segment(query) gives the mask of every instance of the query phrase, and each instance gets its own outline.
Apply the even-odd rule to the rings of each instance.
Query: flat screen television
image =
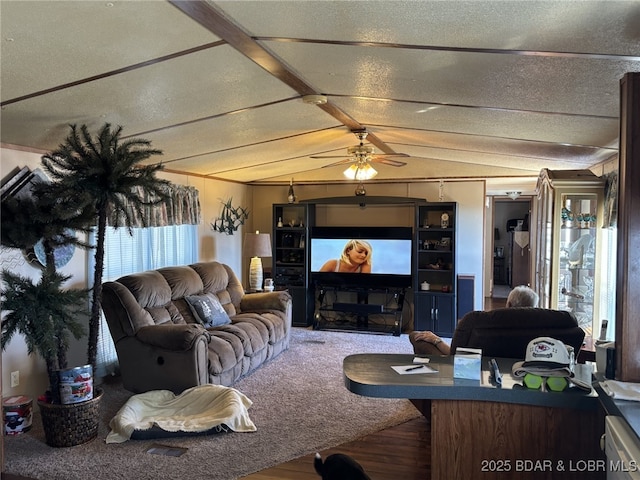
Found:
[[[312,227],[310,237],[310,280],[315,285],[351,287],[382,288],[410,288],[412,281],[412,240],[413,236],[412,227]],[[338,263],[349,246],[360,250],[360,258],[348,265]],[[358,267],[358,262],[362,261],[366,253],[365,267]]]

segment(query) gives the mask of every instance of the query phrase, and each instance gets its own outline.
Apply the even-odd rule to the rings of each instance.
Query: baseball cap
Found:
[[[567,347],[562,341],[549,337],[537,337],[529,342],[526,352],[524,361],[514,363],[512,367],[512,374],[516,377],[523,377],[528,374],[538,375],[542,377],[564,377],[577,386],[585,390],[590,391],[592,387],[587,383],[575,378],[572,369],[570,357]]]
[[[526,352],[524,361],[515,363],[512,367],[512,374],[517,377],[523,376],[527,373],[548,376],[570,376],[572,372],[570,362],[568,351],[565,345],[562,341],[548,337],[538,337],[529,342]]]

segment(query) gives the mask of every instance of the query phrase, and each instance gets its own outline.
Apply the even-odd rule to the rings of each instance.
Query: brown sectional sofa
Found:
[[[216,262],[204,262],[186,266],[170,267],[124,276],[116,281],[103,283],[102,306],[117,352],[124,387],[131,392],[140,393],[151,390],[166,389],[179,393],[190,387],[208,383],[228,386],[289,347],[292,309],[291,296],[285,291],[245,294],[243,287],[232,270],[226,265]],[[230,323],[214,326],[200,324],[197,310],[193,309],[193,300],[204,297],[218,307]]]

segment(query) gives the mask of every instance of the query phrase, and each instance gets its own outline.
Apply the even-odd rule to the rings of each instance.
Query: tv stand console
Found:
[[[368,331],[378,333],[391,333],[396,336],[401,335],[402,325],[402,314],[405,292],[405,288],[364,287],[352,286],[317,285],[315,289],[317,294],[316,305],[313,322],[313,329],[324,329]]]

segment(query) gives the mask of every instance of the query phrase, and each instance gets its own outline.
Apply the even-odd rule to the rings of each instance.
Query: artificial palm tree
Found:
[[[29,354],[38,353],[45,361],[53,403],[59,403],[59,391],[53,386],[57,384],[57,371],[67,368],[66,353],[69,347],[70,334],[78,340],[85,333],[84,326],[77,320],[86,310],[87,290],[64,289],[63,285],[70,277],[45,269],[39,281],[35,282],[31,279],[3,270],[2,277],[4,285],[2,290],[3,308],[7,313],[3,319],[1,343],[3,350],[15,333],[23,333]]]
[[[93,217],[92,226],[97,226],[94,279],[92,290],[92,306],[89,324],[88,361],[95,369],[101,312],[102,285],[105,238],[108,218],[114,228],[124,226],[131,228],[139,218],[144,224],[143,210],[146,206],[163,202],[166,198],[166,188],[170,183],[155,176],[163,167],[160,163],[142,166],[142,162],[153,156],[163,154],[160,150],[151,148],[148,140],[133,138],[121,139],[122,127],[113,128],[106,122],[93,137],[87,126],[70,125],[70,132],[65,141],[55,150],[42,157],[42,165],[53,181],[42,187],[42,193],[63,203],[77,205],[79,211],[91,210]]]
[[[86,213],[71,205],[64,205],[58,201],[36,195],[37,184],[31,188],[31,195],[21,198],[12,198],[4,201],[0,225],[0,241],[3,246],[31,251],[38,242],[42,242],[45,255],[44,269],[39,281],[2,270],[2,290],[3,310],[7,312],[2,321],[2,333],[1,342],[3,350],[16,332],[24,335],[29,354],[37,353],[44,359],[49,379],[52,402],[59,403],[58,390],[53,386],[57,384],[57,370],[66,369],[70,335],[78,339],[86,332],[77,318],[86,314],[87,290],[65,289],[62,284],[70,278],[56,272],[54,251],[58,248],[72,244],[81,244],[73,230],[83,230],[87,220]]]

